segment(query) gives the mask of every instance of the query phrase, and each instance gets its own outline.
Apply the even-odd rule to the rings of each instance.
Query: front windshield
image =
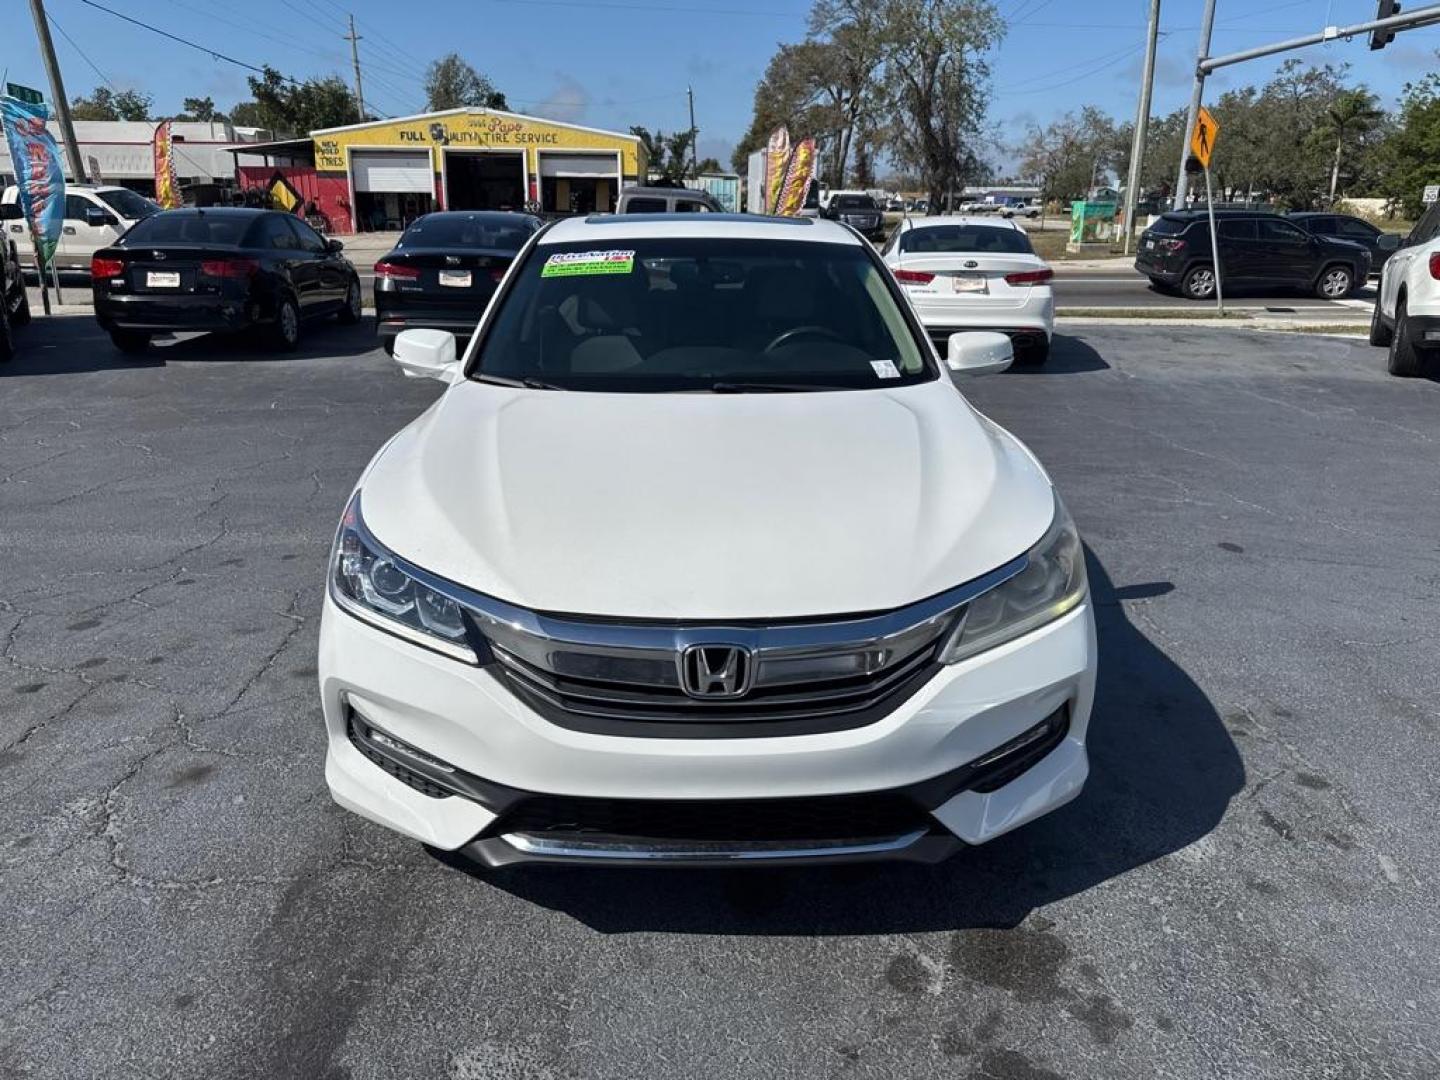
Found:
[[[122,218],[129,220],[139,220],[150,216],[161,210],[157,204],[128,189],[99,190],[96,194]]]
[[[859,245],[802,242],[679,238],[636,240],[628,238],[608,245],[598,242],[536,246],[521,265],[484,334],[468,373],[473,377],[534,382],[565,389],[626,392],[695,390],[860,389],[903,386],[935,377],[883,272]]]
[[[837,208],[841,210],[872,210],[877,208],[872,198],[868,196],[837,196],[836,201]]]

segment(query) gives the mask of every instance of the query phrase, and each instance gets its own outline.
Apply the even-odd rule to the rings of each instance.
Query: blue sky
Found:
[[[807,0],[359,0],[96,0],[246,62],[271,65],[296,78],[335,72],[351,78],[344,14],[352,10],[357,20],[368,104],[394,116],[420,111],[424,63],[447,51],[458,51],[494,80],[517,110],[621,131],[636,123],[667,130],[687,125],[685,86],[693,84],[702,151],[724,159],[749,120],[754,86],[777,43],[803,37]],[[1003,138],[1017,137],[1025,126],[1092,102],[1120,117],[1133,116],[1143,45],[1147,0],[998,0],[1010,31],[993,58],[992,120]],[[245,71],[126,23],[78,0],[45,0],[62,33],[53,35],[71,96],[100,83],[96,68],[115,84],[147,90],[161,111],[178,110],[183,96],[210,94],[222,108],[246,96]],[[1374,16],[1376,0],[1219,0],[1215,51],[1228,52]],[[1363,40],[1339,41],[1298,54],[1316,61],[1350,61],[1356,74],[1391,104],[1404,83],[1437,66],[1440,26],[1404,33],[1384,51],[1371,53]],[[1163,113],[1184,104],[1196,49],[1202,0],[1165,0],[1154,109]],[[20,0],[11,0],[0,60],[11,81],[46,86],[29,22]],[[1213,90],[1267,78],[1280,60],[1268,59],[1232,68],[1212,80]]]

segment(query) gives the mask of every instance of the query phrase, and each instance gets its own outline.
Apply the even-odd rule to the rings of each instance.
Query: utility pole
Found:
[[[698,132],[695,123],[693,88],[687,85],[687,95],[689,106],[692,164],[692,177],[698,180],[698,150],[697,146]]]
[[[84,184],[87,177],[74,130],[68,101],[56,57],[42,0],[29,0],[42,56],[47,70],[55,112],[61,131],[74,182]]]
[[[1209,57],[1216,5],[1215,0],[1206,0],[1201,29],[1194,84],[1188,112],[1186,128],[1182,142],[1180,162],[1173,206],[1175,210],[1184,210],[1188,186],[1188,178],[1185,168],[1185,163],[1190,153],[1190,142],[1193,137],[1199,109],[1202,101],[1206,71],[1202,64]]]
[[[355,81],[355,92],[361,121],[366,120],[366,114],[363,96],[360,63],[358,57],[358,41],[363,39],[356,34],[353,13],[349,17],[349,34],[341,37],[350,42]]]
[[[1151,106],[1154,65],[1158,39],[1160,0],[1151,0],[1148,27],[1147,46],[1142,76],[1141,92],[1134,127],[1123,218],[1125,230],[1123,249],[1125,256],[1130,254],[1133,241],[1133,229]]]

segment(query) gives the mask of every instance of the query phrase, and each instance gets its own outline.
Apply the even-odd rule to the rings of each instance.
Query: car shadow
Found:
[[[379,349],[373,317],[367,316],[354,326],[340,326],[332,319],[319,319],[303,324],[299,348],[289,352],[271,351],[252,334],[157,335],[146,352],[132,356],[120,353],[93,318],[81,315],[43,316],[37,309],[31,323],[15,329],[16,354],[11,361],[0,366],[0,378],[42,375],[62,375],[96,371],[163,366],[168,361],[282,361],[359,355]]]
[[[1012,363],[1006,374],[1027,375],[1045,375],[1078,373],[1107,370],[1110,366],[1097,351],[1081,338],[1072,335],[1055,333],[1052,337],[1050,354],[1045,363],[1032,365],[1021,363]]]
[[[985,845],[966,849],[939,866],[883,863],[838,867],[714,870],[633,870],[530,866],[488,871],[452,854],[432,851],[438,860],[521,899],[571,916],[597,931],[754,935],[851,935],[1014,927],[1036,908],[1073,896],[1196,842],[1214,829],[1246,779],[1241,758],[1215,707],[1184,670],[1127,619],[1121,600],[1162,596],[1174,589],[1170,582],[1132,584],[1116,589],[1092,552],[1087,559],[1096,614],[1100,660],[1096,702],[1089,732],[1091,774],[1083,794],[1068,806]]]

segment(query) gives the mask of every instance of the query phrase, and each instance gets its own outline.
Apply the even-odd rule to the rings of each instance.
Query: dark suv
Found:
[[[0,363],[10,360],[14,353],[13,329],[30,321],[29,303],[15,242],[0,231]],[[22,215],[18,203],[0,204],[0,221],[21,221]]]
[[[884,240],[886,235],[883,213],[872,197],[867,194],[850,194],[843,193],[834,195],[822,213],[824,217],[843,222],[852,226],[872,241]]]
[[[1280,286],[1312,291],[1323,299],[1339,300],[1367,281],[1372,257],[1366,248],[1348,240],[1314,235],[1280,215],[1251,211],[1216,211],[1222,286]],[[1162,290],[1178,289],[1186,298],[1202,300],[1214,297],[1216,285],[1208,217],[1206,211],[1179,211],[1164,214],[1142,234],[1135,267]]]
[[[1385,262],[1394,251],[1398,249],[1403,238],[1400,234],[1389,234],[1364,219],[1346,214],[1307,211],[1289,213],[1288,219],[1297,222],[1314,235],[1351,240],[1364,246],[1370,251],[1372,259],[1371,273],[1378,275]]]

